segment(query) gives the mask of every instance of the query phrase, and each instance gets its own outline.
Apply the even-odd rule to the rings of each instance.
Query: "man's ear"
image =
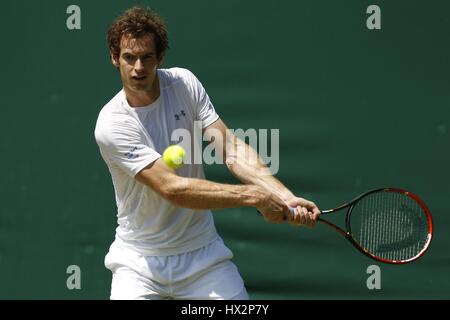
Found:
[[[110,53],[112,64],[117,68],[121,67],[120,66],[118,59],[119,58],[112,53]]]
[[[158,57],[158,67],[162,66],[162,65],[164,62],[164,56],[162,55]]]

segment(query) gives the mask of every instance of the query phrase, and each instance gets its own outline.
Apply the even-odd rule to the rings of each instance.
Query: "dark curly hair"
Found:
[[[167,32],[163,19],[151,10],[146,8],[136,6],[127,10],[112,23],[108,31],[107,36],[108,45],[111,52],[114,57],[119,57],[120,53],[120,47],[122,36],[130,36],[134,38],[138,38],[147,34],[154,34],[157,53],[159,59],[163,58],[166,51],[169,47]]]

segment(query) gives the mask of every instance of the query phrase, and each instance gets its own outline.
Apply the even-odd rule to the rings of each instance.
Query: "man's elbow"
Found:
[[[180,177],[174,174],[168,173],[163,174],[159,174],[152,173],[147,170],[144,170],[136,175],[136,180],[142,183],[168,201],[174,203],[179,202],[179,198],[183,191],[186,187],[187,181],[184,177]]]
[[[225,164],[227,168],[231,171],[232,171],[237,164],[238,160],[238,158],[234,155],[227,155],[225,158]]]
[[[168,201],[177,206],[182,206],[183,202],[183,196],[187,188],[185,179],[181,178],[179,178],[164,184],[160,186],[157,191],[160,195]]]

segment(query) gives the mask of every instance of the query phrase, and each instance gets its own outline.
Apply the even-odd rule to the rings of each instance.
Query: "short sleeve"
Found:
[[[201,83],[195,75],[187,69],[188,85],[191,90],[194,106],[196,114],[196,120],[202,122],[202,128],[205,128],[217,120],[218,120],[219,116],[216,112],[214,107],[205,89]]]
[[[95,132],[95,137],[101,153],[106,162],[111,161],[124,171],[131,177],[133,177],[147,166],[161,157],[161,156],[155,149],[153,145],[149,145],[146,141],[147,140],[132,121],[111,121],[105,124],[96,127]]]

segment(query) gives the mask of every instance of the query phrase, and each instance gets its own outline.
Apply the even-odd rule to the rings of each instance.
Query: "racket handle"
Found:
[[[289,209],[291,213],[292,216],[294,216],[296,211],[296,208],[290,207],[289,208]]]

